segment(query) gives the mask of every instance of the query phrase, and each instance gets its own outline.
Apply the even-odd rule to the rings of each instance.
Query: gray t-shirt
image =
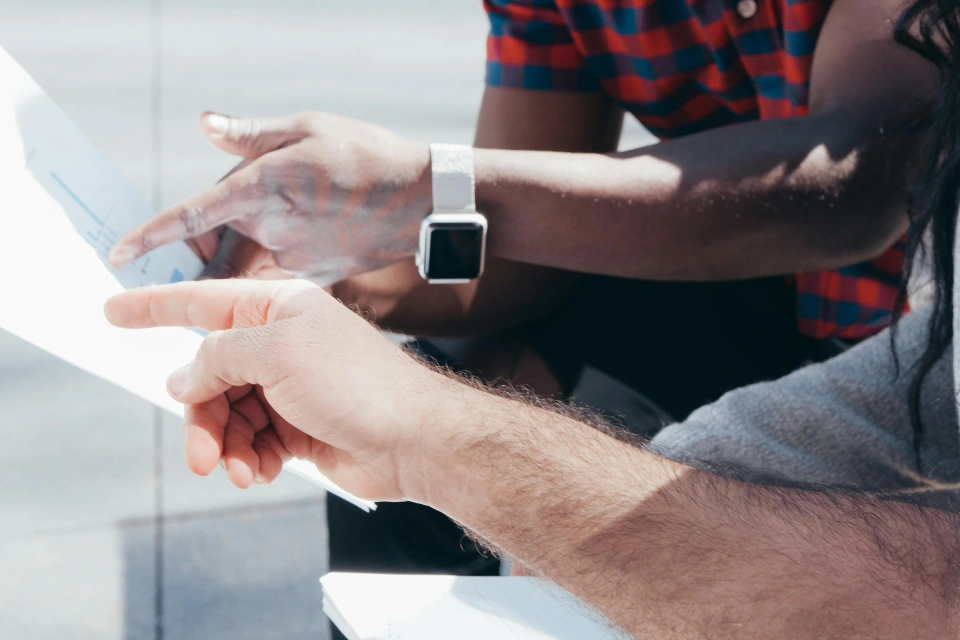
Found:
[[[889,330],[868,340],[826,363],[806,367],[780,380],[754,385],[728,393],[715,403],[695,411],[685,422],[669,426],[650,444],[668,458],[745,480],[794,484],[837,485],[864,490],[890,492],[911,491],[927,486],[931,480],[940,483],[960,483],[960,444],[954,376],[954,349],[950,349],[926,378],[922,389],[922,426],[916,448],[908,404],[908,389],[918,360],[926,346],[930,308],[911,312],[898,326],[895,343],[900,367],[894,360]],[[921,503],[960,512],[960,493],[939,489],[921,492]]]

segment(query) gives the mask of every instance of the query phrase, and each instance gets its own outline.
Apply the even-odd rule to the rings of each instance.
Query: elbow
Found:
[[[909,220],[904,207],[898,203],[893,207],[888,202],[885,208],[878,205],[861,207],[866,213],[847,216],[845,220],[832,220],[832,224],[825,225],[823,229],[833,229],[821,236],[819,258],[820,263],[815,269],[829,268],[834,269],[874,260],[890,249],[908,230]]]
[[[878,134],[875,126],[862,120],[844,119],[844,113],[831,113],[832,121],[844,123],[842,140],[833,140],[833,147],[850,151],[846,153],[834,151],[832,159],[811,155],[809,163],[802,164],[791,178],[792,186],[799,189],[798,198],[810,197],[811,190],[819,191],[816,199],[829,206],[820,209],[820,258],[832,269],[873,260],[889,250],[909,229],[908,192],[915,178],[916,139],[893,126],[892,133]]]
[[[901,223],[884,229],[876,229],[871,232],[861,233],[859,237],[848,242],[845,248],[837,252],[833,259],[837,268],[870,261],[878,258],[889,250],[907,232],[908,224],[905,217]]]

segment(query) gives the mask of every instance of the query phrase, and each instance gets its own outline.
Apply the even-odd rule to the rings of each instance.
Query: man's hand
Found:
[[[269,483],[280,473],[283,461],[295,457],[311,461],[338,485],[361,497],[377,500],[421,499],[419,460],[434,445],[443,447],[441,435],[421,428],[413,406],[423,393],[431,392],[436,403],[453,382],[419,364],[384,338],[378,331],[315,285],[303,281],[259,282],[248,280],[223,280],[136,289],[113,298],[106,303],[105,314],[114,325],[132,328],[163,326],[197,326],[213,332],[205,339],[193,363],[171,375],[168,385],[172,397],[187,405],[184,419],[185,455],[189,469],[203,476],[211,473],[222,459],[231,482],[244,489],[256,481]]]
[[[234,118],[208,113],[201,120],[206,137],[224,151],[247,159],[234,172],[210,189],[167,210],[119,239],[110,253],[110,262],[119,267],[159,246],[172,242],[207,236],[226,224],[244,236],[216,254],[213,268],[215,275],[254,272],[271,256],[282,270],[326,284],[357,274],[379,269],[415,254],[420,223],[430,210],[429,146],[402,139],[381,128],[361,122],[327,114],[303,114],[276,120]]]
[[[957,638],[956,594],[958,557],[957,515],[879,500],[872,496],[755,486],[684,467],[627,444],[575,419],[465,386],[422,367],[320,289],[307,283],[234,280],[173,285],[129,291],[107,302],[107,318],[120,326],[188,325],[213,329],[190,368],[173,374],[169,384],[173,396],[188,405],[184,424],[188,465],[205,475],[223,458],[231,481],[240,486],[276,477],[283,460],[291,455],[311,460],[333,480],[356,495],[379,500],[411,499],[434,506],[530,567],[574,593],[636,637],[748,640],[774,638]]]

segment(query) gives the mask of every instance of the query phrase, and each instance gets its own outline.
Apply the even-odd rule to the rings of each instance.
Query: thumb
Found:
[[[294,116],[276,119],[238,118],[206,111],[201,117],[201,127],[205,136],[213,145],[230,154],[247,158],[256,158],[299,141],[309,135],[305,116]]]
[[[275,360],[280,358],[281,346],[276,343],[276,326],[263,325],[242,329],[213,331],[205,337],[192,363],[170,375],[167,382],[168,391],[174,399],[184,404],[200,404],[208,402],[232,388],[250,385],[266,385],[274,379],[276,371]]]

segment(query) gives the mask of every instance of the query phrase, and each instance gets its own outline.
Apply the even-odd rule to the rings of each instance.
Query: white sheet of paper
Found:
[[[166,375],[193,359],[202,337],[189,329],[163,328],[140,331],[121,330],[109,325],[101,309],[106,299],[126,288],[194,279],[201,272],[202,263],[183,242],[163,247],[118,271],[105,260],[113,241],[154,213],[150,206],[73,124],[65,114],[3,49],[0,47],[0,292],[0,327],[82,369],[107,380],[179,416],[184,409],[165,393]],[[285,467],[368,511],[376,505],[348,494],[319,473],[312,464],[296,460]]]
[[[349,640],[526,640],[611,640],[627,638],[603,618],[564,590],[538,579],[523,577],[472,577],[330,573],[322,578],[324,611]]]

